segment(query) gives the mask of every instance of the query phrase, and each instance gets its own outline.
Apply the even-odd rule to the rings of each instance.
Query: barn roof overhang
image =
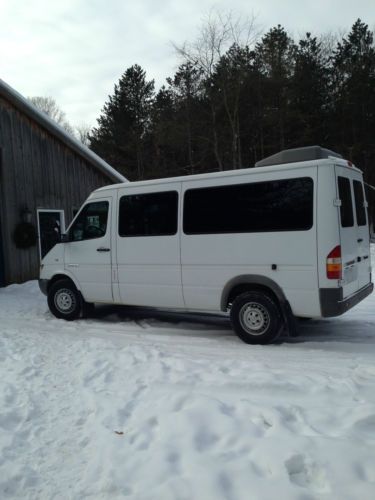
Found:
[[[7,100],[15,107],[41,126],[81,157],[115,182],[127,182],[127,179],[96,154],[91,150],[69,134],[61,127],[44,113],[40,111],[24,97],[1,79],[0,80],[0,96]]]

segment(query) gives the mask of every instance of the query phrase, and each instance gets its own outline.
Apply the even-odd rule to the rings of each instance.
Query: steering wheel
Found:
[[[89,237],[96,237],[103,236],[105,233],[105,231],[101,228],[97,226],[93,225],[90,225],[86,227],[85,231],[85,235],[86,235]]]

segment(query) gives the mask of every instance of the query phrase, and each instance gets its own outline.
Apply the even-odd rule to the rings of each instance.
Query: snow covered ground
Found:
[[[0,289],[0,499],[73,499],[248,500],[375,499],[375,293],[343,317],[329,320],[314,320],[300,324],[301,336],[269,346],[246,346],[232,332],[227,319],[194,317],[121,308],[102,308],[92,318],[71,323],[55,319],[48,311],[45,297],[40,294],[36,281]]]

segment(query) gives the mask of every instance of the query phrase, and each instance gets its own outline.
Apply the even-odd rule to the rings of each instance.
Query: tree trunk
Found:
[[[214,105],[211,100],[210,104],[211,108],[212,127],[213,139],[213,144],[215,157],[220,171],[222,171],[223,167],[219,151],[216,124],[216,113],[214,107]]]

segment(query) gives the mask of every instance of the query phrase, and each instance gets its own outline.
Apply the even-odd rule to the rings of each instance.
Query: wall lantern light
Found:
[[[28,207],[26,206],[22,208],[20,212],[21,218],[22,221],[26,223],[30,223],[32,218],[32,213]]]

